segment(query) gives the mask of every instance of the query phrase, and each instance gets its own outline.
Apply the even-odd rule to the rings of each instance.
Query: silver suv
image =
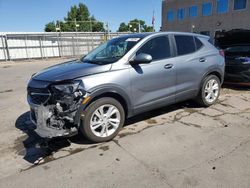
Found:
[[[101,142],[110,140],[116,136],[124,123],[125,119],[140,113],[189,99],[196,99],[202,106],[209,106],[215,103],[219,97],[220,87],[223,81],[225,64],[223,54],[214,47],[206,36],[188,33],[170,32],[163,33],[152,33],[128,35],[119,37],[111,40],[103,44],[79,60],[76,60],[53,66],[33,75],[28,85],[28,99],[31,109],[31,119],[37,126],[36,131],[41,137],[48,138],[63,136],[71,136],[81,131],[86,138],[94,142]]]

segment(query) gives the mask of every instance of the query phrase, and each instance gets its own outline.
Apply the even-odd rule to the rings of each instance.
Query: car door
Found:
[[[171,44],[168,36],[165,35],[152,38],[145,43],[136,53],[136,55],[141,53],[148,54],[152,56],[152,62],[148,64],[140,64],[132,65],[130,69],[131,85],[131,93],[133,97],[134,110],[137,112],[145,111],[151,109],[171,103],[175,102],[175,93],[176,73],[172,56]]]
[[[176,101],[182,101],[196,96],[199,91],[200,83],[207,68],[207,62],[208,60],[206,56],[206,51],[204,48],[204,46],[198,38],[191,35],[174,35],[174,39],[176,47],[175,67],[177,76],[176,85]]]

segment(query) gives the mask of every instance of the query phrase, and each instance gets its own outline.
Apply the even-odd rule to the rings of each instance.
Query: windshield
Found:
[[[119,60],[120,59],[133,47],[142,39],[140,38],[135,38],[127,36],[128,37],[122,37],[113,39],[101,45],[95,49],[86,56],[81,59],[81,61],[88,63],[98,64],[99,65],[103,65],[113,63]]]

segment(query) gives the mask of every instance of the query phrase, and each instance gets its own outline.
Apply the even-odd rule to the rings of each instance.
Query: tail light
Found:
[[[225,53],[224,50],[219,50],[219,54],[223,57],[225,57]]]

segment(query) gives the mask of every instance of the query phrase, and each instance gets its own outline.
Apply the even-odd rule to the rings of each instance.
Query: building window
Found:
[[[234,10],[237,10],[246,9],[246,2],[247,4],[246,0],[234,0]]]
[[[178,20],[184,20],[185,16],[185,9],[181,8],[183,9],[178,9],[177,16]]]
[[[191,17],[197,17],[198,15],[198,7],[196,6],[191,6],[193,7],[189,7],[189,17],[193,18]]]
[[[171,10],[167,12],[167,20],[170,22],[174,21],[174,11]]]
[[[217,12],[220,13],[224,13],[228,12],[229,3],[228,0],[217,0]]]
[[[212,3],[203,3],[202,8],[202,15],[204,16],[208,16],[212,15]]]

